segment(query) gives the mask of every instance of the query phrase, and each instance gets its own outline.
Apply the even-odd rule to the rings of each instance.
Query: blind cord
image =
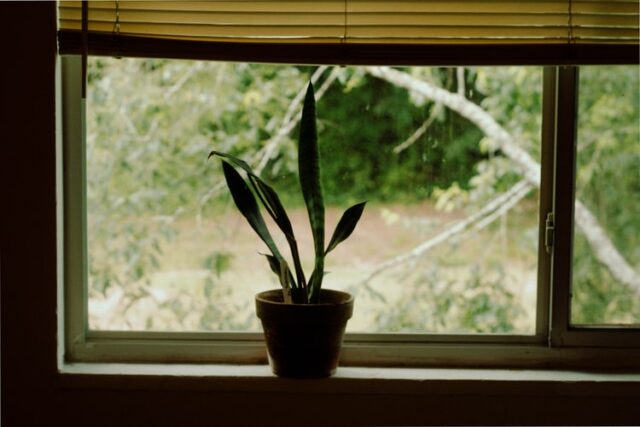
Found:
[[[113,56],[118,59],[122,58],[121,57],[120,52],[121,41],[119,37],[121,28],[120,25],[120,9],[119,11],[120,2],[119,0],[115,0],[115,19],[113,28],[112,32],[117,36],[114,39],[113,43],[114,51],[117,53]]]
[[[344,9],[343,28],[343,35],[341,41],[342,44],[346,43],[347,33],[347,1],[349,0],[344,0]]]
[[[120,36],[120,17],[119,4],[119,0],[115,0],[115,20],[114,24],[113,31],[116,35]]]
[[[87,0],[83,0],[81,13],[82,17],[82,47],[81,70],[81,76],[82,80],[81,85],[81,93],[82,99],[86,99],[87,81],[87,67],[88,45],[88,4]]]
[[[571,44],[575,42],[573,31],[573,21],[572,4],[572,0],[569,0],[568,3],[568,44]]]

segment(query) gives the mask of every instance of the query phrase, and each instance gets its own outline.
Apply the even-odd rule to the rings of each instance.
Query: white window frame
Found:
[[[347,334],[341,356],[341,364],[355,366],[508,367],[549,367],[566,368],[610,366],[621,368],[638,368],[640,364],[640,329],[615,330],[571,327],[569,320],[569,298],[572,262],[571,253],[573,226],[574,169],[568,175],[566,167],[575,163],[575,127],[577,71],[575,67],[545,67],[543,89],[541,176],[539,220],[537,315],[535,335],[508,335],[486,334],[461,335],[441,334]],[[63,302],[60,312],[65,328],[60,332],[64,346],[60,364],[81,362],[162,363],[183,363],[266,364],[265,349],[261,333],[235,333],[127,332],[93,331],[88,328],[87,289],[85,131],[85,108],[81,95],[81,61],[80,56],[61,56],[60,90],[58,94],[63,126],[62,155],[58,167],[62,172],[64,206],[58,234],[64,249],[61,253]],[[554,212],[556,227],[556,243],[550,256],[546,252],[544,242],[545,219],[549,212]],[[560,168],[565,175],[558,178]],[[572,142],[558,145],[558,141]]]
[[[552,310],[552,318],[550,334],[550,344],[555,347],[633,348],[640,349],[640,330],[636,325],[627,327],[621,326],[607,326],[573,325],[571,321],[571,294],[573,258],[574,214],[577,146],[577,128],[579,85],[579,67],[559,67],[555,72],[556,97],[557,103],[555,121],[556,134],[555,169],[561,168],[566,176],[559,178],[557,171],[554,180],[554,201],[555,239],[557,243],[554,247],[552,274],[553,279]]]

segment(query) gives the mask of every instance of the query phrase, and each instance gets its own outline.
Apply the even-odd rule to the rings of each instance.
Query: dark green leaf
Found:
[[[265,208],[274,221],[285,235],[291,250],[298,283],[302,288],[306,287],[305,279],[300,260],[296,241],[293,233],[293,229],[289,218],[284,207],[281,202],[279,197],[274,189],[253,172],[252,168],[244,161],[234,156],[224,153],[216,151],[212,151],[208,157],[215,155],[229,159],[235,165],[246,171],[249,177],[250,182],[260,199]]]
[[[268,185],[256,176],[252,174],[250,178],[254,184],[254,187],[259,194],[262,193],[261,199],[264,205],[268,205],[268,210],[274,221],[285,235],[291,251],[297,278],[298,285],[302,288],[306,288],[306,282],[300,259],[296,240],[295,239],[292,226],[287,214],[276,192]]]
[[[298,162],[300,183],[308,213],[314,241],[315,259],[314,271],[324,271],[324,204],[321,184],[318,147],[317,140],[315,105],[313,86],[309,82],[302,111],[298,149]],[[311,292],[318,292],[322,281],[322,274],[316,276],[314,284],[317,290],[311,289],[311,281],[309,285]]]
[[[292,226],[284,207],[281,202],[279,197],[274,189],[267,184],[254,174],[250,174],[249,177],[260,196],[263,203],[276,223],[288,239],[293,239],[293,231]]]
[[[308,282],[309,296],[309,302],[313,304],[318,303],[319,296],[323,274],[317,274],[317,272],[322,270],[315,270],[315,268],[310,277]]]
[[[362,202],[351,207],[346,210],[338,223],[328,246],[325,252],[325,256],[339,244],[350,236],[355,228],[363,212],[366,202]]]
[[[279,278],[280,274],[280,266],[279,262],[274,256],[267,254],[260,254],[267,258],[271,271],[277,275]]]
[[[232,163],[241,168],[245,170],[248,174],[253,174],[251,167],[243,160],[239,158],[229,154],[220,152],[214,150],[209,153],[208,159],[215,155],[221,157],[228,159]]]
[[[290,270],[286,263],[285,264],[281,264],[279,260],[275,257],[271,255],[267,254],[260,254],[267,258],[271,271],[277,276],[279,281],[281,281],[281,272],[280,271],[281,265],[283,265],[286,271],[286,274],[289,278],[289,282],[292,288],[293,289],[297,289],[296,283]],[[285,285],[281,282],[283,286]]]
[[[265,243],[275,257],[279,260],[283,259],[274,242],[261,214],[253,194],[238,172],[227,162],[223,161],[223,169],[225,178],[235,204],[254,230]]]
[[[291,223],[281,202],[275,190],[254,173],[251,167],[243,160],[231,155],[213,150],[209,155],[209,158],[214,155],[225,158],[235,165],[243,169],[248,174],[250,181],[260,198],[265,207],[276,223],[288,238],[293,238],[293,232]]]

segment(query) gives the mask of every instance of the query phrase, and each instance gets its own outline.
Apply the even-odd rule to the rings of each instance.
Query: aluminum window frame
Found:
[[[573,329],[568,322],[572,239],[564,242],[549,255],[545,250],[545,220],[548,212],[555,214],[557,242],[567,239],[567,232],[573,233],[573,211],[561,197],[574,189],[574,170],[568,180],[566,176],[558,178],[558,172],[565,165],[575,161],[575,129],[571,130],[568,107],[576,102],[575,78],[570,78],[576,67],[544,67],[541,149],[541,180],[539,202],[538,274],[536,320],[536,332],[532,335],[466,334],[346,334],[341,357],[341,365],[362,366],[499,367],[589,367],[615,364],[619,368],[640,367],[640,331],[632,331],[630,340],[628,331],[586,331]],[[266,364],[266,353],[261,333],[199,332],[127,332],[93,331],[88,328],[85,137],[86,133],[85,106],[81,96],[81,60],[79,55],[63,55],[61,61],[59,102],[62,119],[62,157],[57,165],[62,172],[64,207],[59,235],[64,249],[61,254],[63,301],[59,311],[64,320],[64,330],[60,332],[64,346],[60,364],[81,362],[98,363],[109,362],[132,363],[207,363]],[[558,141],[567,139],[574,143],[558,148]]]

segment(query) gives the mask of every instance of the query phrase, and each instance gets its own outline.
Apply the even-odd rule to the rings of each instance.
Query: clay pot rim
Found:
[[[326,302],[321,302],[313,304],[303,304],[297,303],[291,304],[287,304],[282,301],[273,300],[271,297],[275,295],[282,295],[282,289],[270,289],[272,290],[263,291],[256,294],[255,299],[261,303],[275,305],[293,307],[322,307],[348,305],[353,304],[354,300],[354,296],[348,292],[330,289],[321,289],[321,294],[334,294],[332,295],[343,297],[342,300]]]

